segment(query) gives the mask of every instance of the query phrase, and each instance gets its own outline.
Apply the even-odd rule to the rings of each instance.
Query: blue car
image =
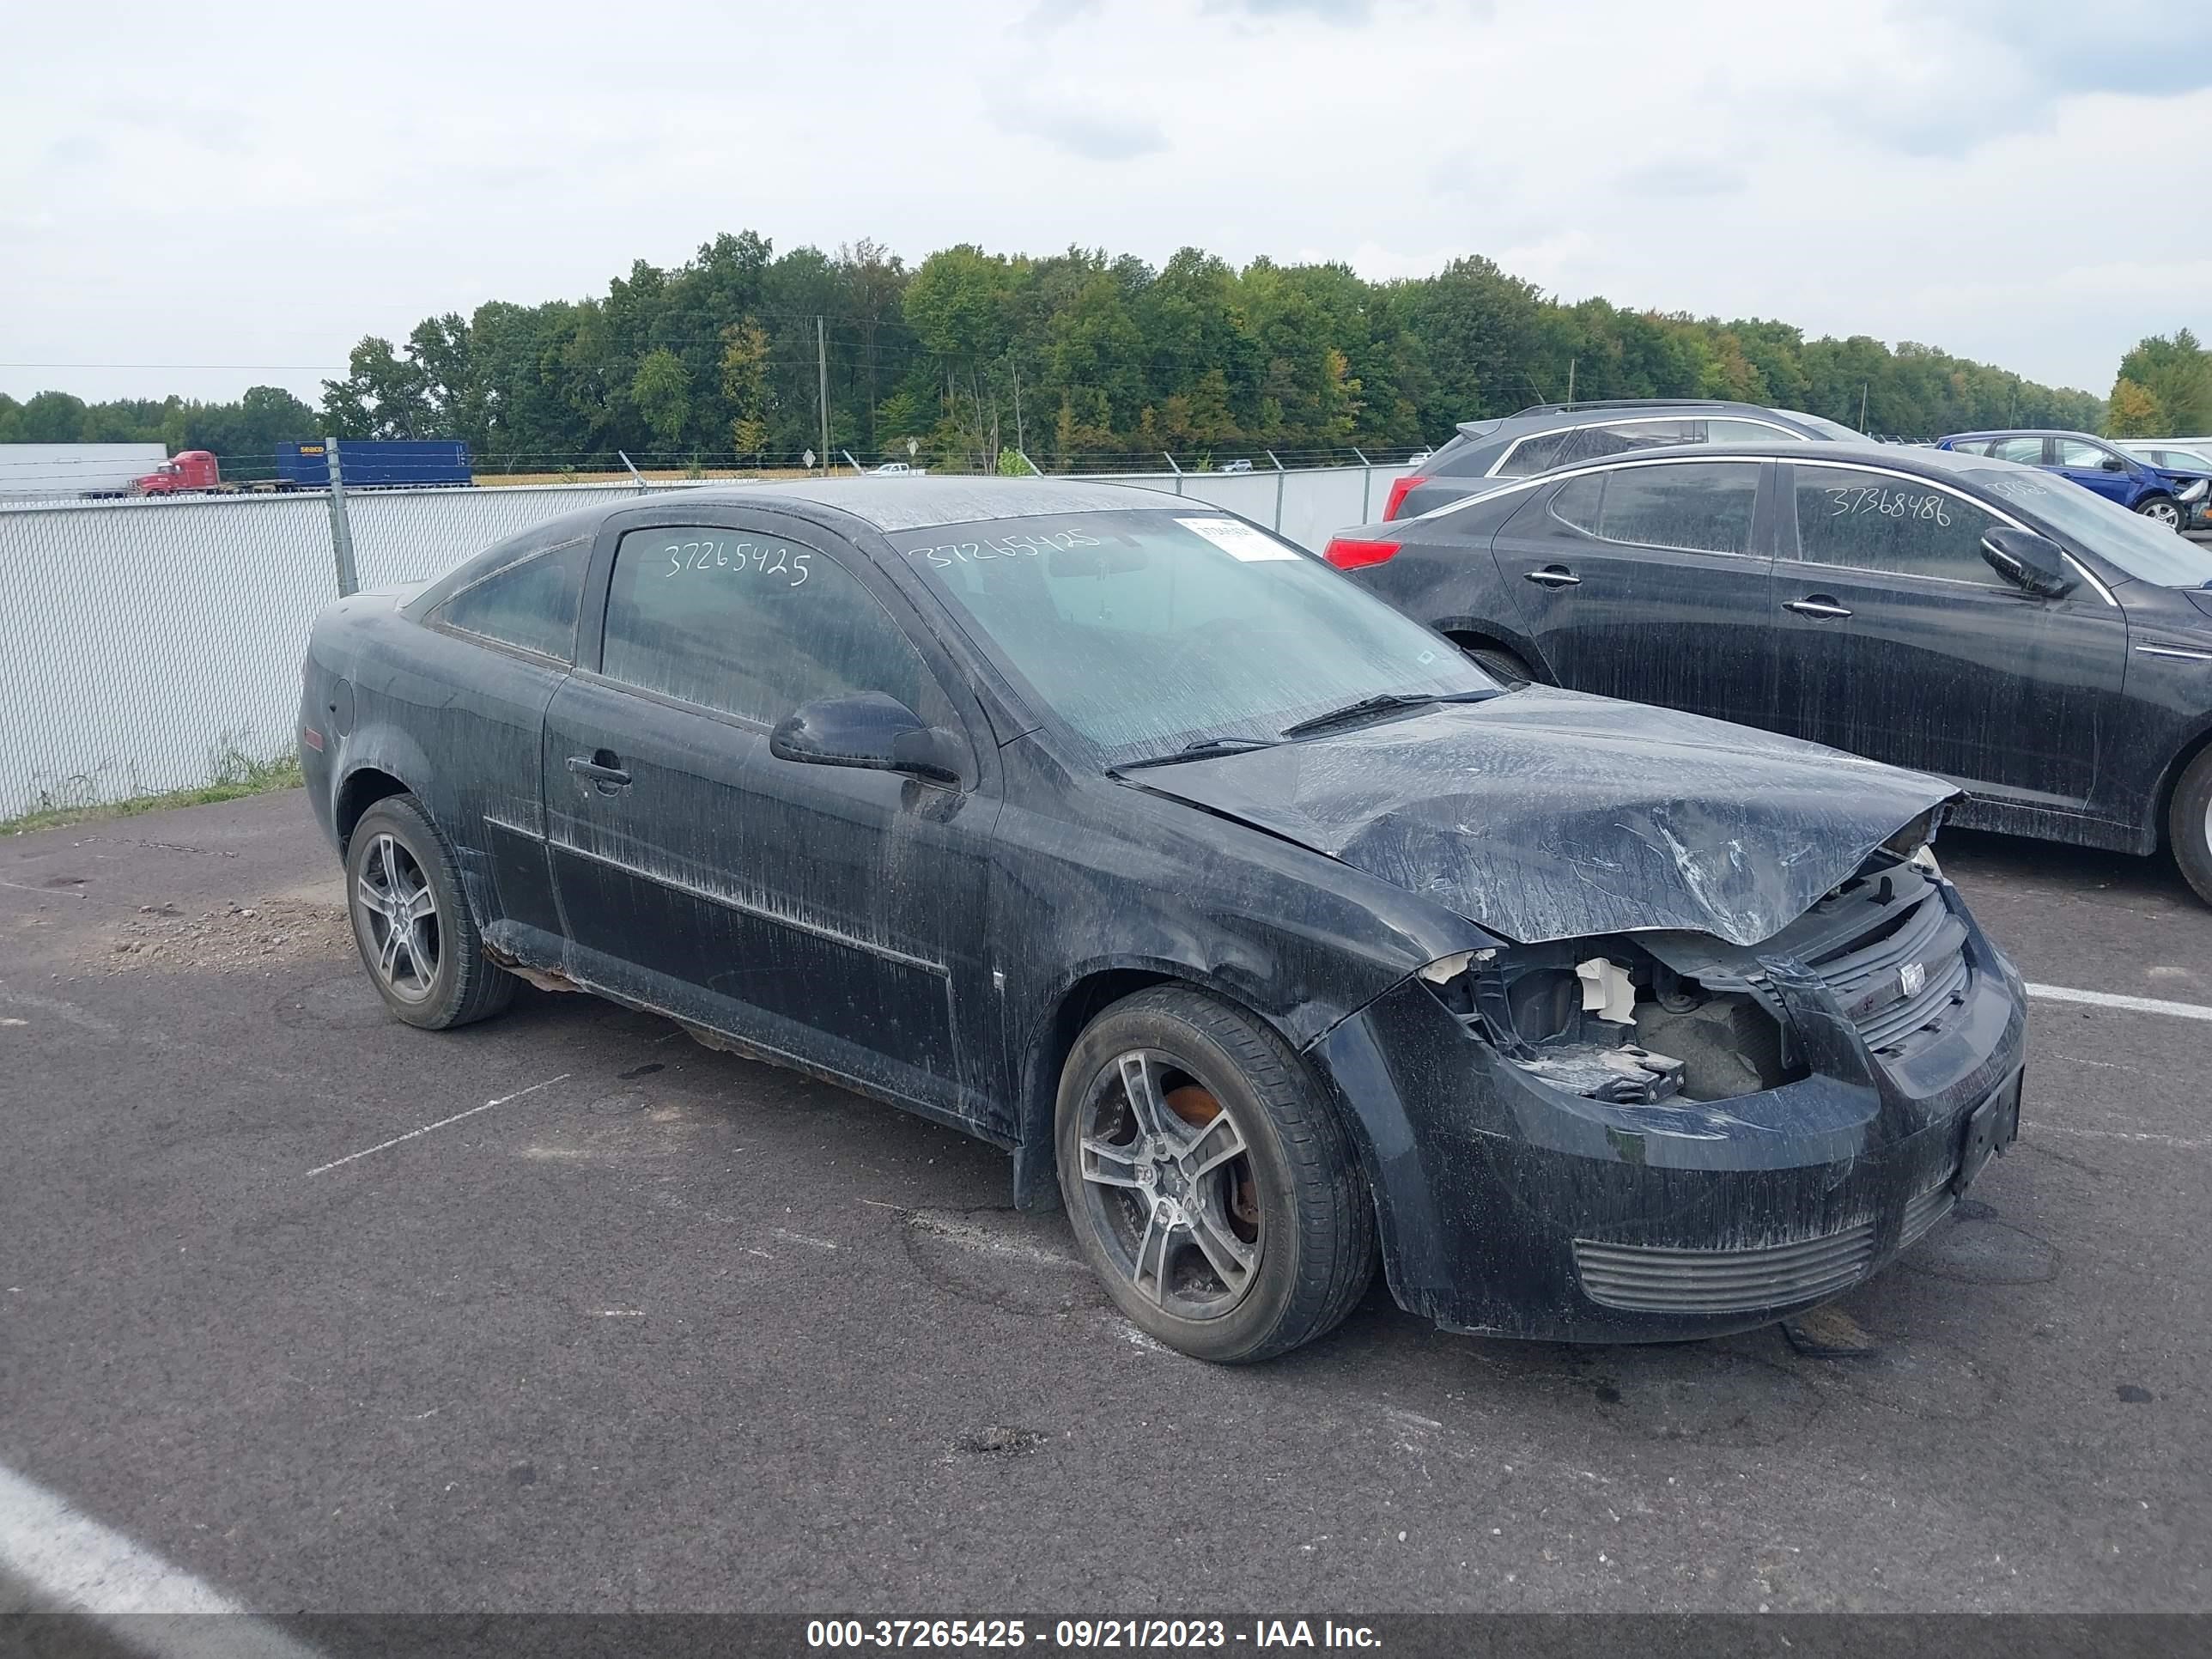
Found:
[[[2053,471],[2126,507],[2178,532],[2205,526],[2212,503],[2212,471],[2157,465],[2086,433],[2050,430],[2010,430],[1952,434],[1938,440],[1935,447],[2017,462]]]

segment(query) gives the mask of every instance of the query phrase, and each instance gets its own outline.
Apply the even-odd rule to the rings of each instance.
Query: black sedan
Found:
[[[1966,792],[1954,823],[2149,855],[2165,842],[2195,890],[2212,902],[2212,552],[2051,474],[1989,457],[1930,449],[1836,445],[1679,449],[1613,459],[1521,481],[1413,520],[1344,532],[1327,556],[1372,592],[1452,637],[1500,673],[1735,720],[1947,777]]]
[[[438,1030],[495,1012],[520,978],[668,1014],[706,1042],[823,1075],[1012,1149],[1016,1201],[1069,1209],[1079,1244],[1130,1319],[1185,1352],[1229,1362],[1274,1355],[1330,1329],[1382,1266],[1400,1304],[1450,1327],[1553,1338],[1673,1339],[1760,1324],[1857,1284],[1943,1213],[2018,1122],[2022,990],[1926,851],[1948,783],[1702,719],[1538,688],[1506,691],[1443,640],[1249,523],[1149,492],[1067,483],[908,479],[683,492],[564,518],[501,544],[424,589],[350,597],[317,619],[306,665],[301,739],[313,807],[346,862],[354,927],[372,981],[400,1019]]]

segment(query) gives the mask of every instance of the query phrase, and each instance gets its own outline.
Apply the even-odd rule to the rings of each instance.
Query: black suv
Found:
[[[1480,492],[1494,480],[1520,477],[1632,450],[1688,443],[1725,442],[1733,444],[1796,441],[1868,441],[1851,428],[1817,416],[1729,401],[1682,399],[1624,399],[1539,404],[1500,419],[1461,422],[1456,435],[1419,464],[1420,470],[1394,483],[1382,518],[1387,520],[1412,517]]]

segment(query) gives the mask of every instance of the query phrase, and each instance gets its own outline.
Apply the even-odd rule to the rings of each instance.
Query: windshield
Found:
[[[1395,694],[1446,696],[1495,691],[1497,686],[1450,646],[1310,556],[1237,520],[1169,508],[1007,520],[894,534],[890,540],[908,564],[940,594],[980,647],[1024,690],[1115,766],[1163,756],[1212,739],[1275,740],[1288,725],[1369,698]]]
[[[1962,470],[1962,477],[2000,499],[2012,503],[2083,544],[2130,577],[2168,587],[2197,587],[2212,585],[2212,551],[2069,480],[2024,467],[1985,465]]]
[[[1775,410],[1775,413],[1809,427],[1829,441],[1856,442],[1866,441],[1865,435],[1847,426],[1825,417],[1790,410]]]

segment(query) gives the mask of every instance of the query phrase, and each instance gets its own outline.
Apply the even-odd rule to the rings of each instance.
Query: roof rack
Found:
[[[1515,411],[1519,416],[1565,412],[1569,413],[1623,409],[1661,408],[1722,408],[1742,406],[1728,400],[1694,398],[1654,398],[1591,400],[1539,404]]]

